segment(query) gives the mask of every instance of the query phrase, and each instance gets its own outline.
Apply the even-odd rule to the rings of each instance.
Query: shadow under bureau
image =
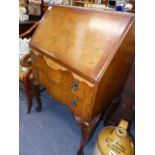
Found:
[[[76,121],[81,128],[82,136],[80,147],[76,155],[83,155],[83,148],[90,138],[102,114],[106,109],[108,105],[122,87],[128,73],[130,67],[133,61],[134,49],[134,14],[106,11],[102,11],[75,7],[63,6],[52,6],[52,8],[47,10],[40,22],[35,32],[32,37],[30,44],[30,48],[32,63],[32,67],[35,81],[44,86],[52,97],[69,107]]]

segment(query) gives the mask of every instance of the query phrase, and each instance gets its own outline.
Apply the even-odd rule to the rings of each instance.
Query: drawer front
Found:
[[[89,113],[91,106],[92,98],[94,90],[94,85],[85,80],[78,76],[73,73],[65,68],[59,65],[53,61],[47,58],[45,58],[47,68],[46,69],[47,73],[47,77],[48,81],[47,82],[47,88],[51,96],[56,99],[62,103],[63,103],[70,107],[71,111],[76,115],[76,114],[82,117],[87,114]]]
[[[32,66],[34,78],[42,85],[46,87],[47,83],[46,71],[46,67],[44,57],[36,51],[35,51],[31,49],[31,54]]]

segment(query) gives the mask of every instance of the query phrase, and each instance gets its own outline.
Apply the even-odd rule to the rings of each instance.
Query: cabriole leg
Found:
[[[79,117],[74,116],[74,117],[76,121],[80,127],[81,128],[81,132],[82,136],[79,151],[78,149],[77,155],[84,155],[84,154],[83,150],[85,146],[88,142],[93,134],[96,128],[100,118],[100,115],[98,116],[91,122],[90,123],[82,121]]]

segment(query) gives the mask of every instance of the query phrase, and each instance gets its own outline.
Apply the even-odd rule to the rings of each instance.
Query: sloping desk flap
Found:
[[[30,47],[38,50],[47,56],[61,64],[67,67],[73,71],[85,77],[91,81],[96,81],[103,73],[105,67],[107,67],[108,63],[115,54],[127,32],[130,26],[134,19],[134,14],[106,11],[99,11],[91,9],[87,9],[75,7],[59,6],[53,6],[52,9],[47,11],[40,22],[38,27],[33,36],[30,43]]]

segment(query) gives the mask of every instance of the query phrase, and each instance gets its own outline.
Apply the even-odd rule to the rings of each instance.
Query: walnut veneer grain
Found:
[[[48,92],[56,99],[69,107],[77,121],[80,125],[82,129],[83,137],[88,137],[82,139],[81,146],[77,155],[83,154],[83,149],[98,121],[101,114],[105,110],[109,103],[116,95],[123,85],[128,72],[133,60],[134,50],[134,14],[128,13],[123,13],[107,11],[97,11],[97,10],[63,6],[53,6],[52,9],[47,11],[40,22],[30,42],[32,63],[33,71],[35,79],[47,88]]]

